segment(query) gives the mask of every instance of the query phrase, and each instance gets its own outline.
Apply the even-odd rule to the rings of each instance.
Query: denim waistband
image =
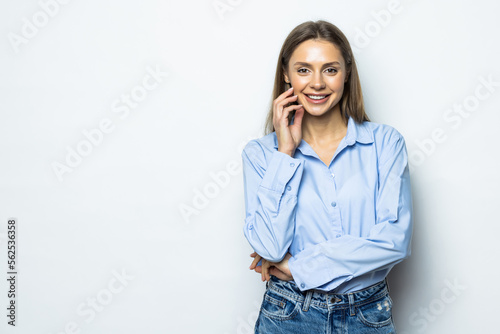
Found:
[[[310,305],[313,304],[318,307],[327,309],[344,308],[350,308],[353,315],[354,307],[366,304],[383,297],[389,294],[388,285],[386,279],[360,290],[348,293],[331,293],[313,289],[302,292],[293,281],[286,281],[279,279],[272,275],[266,286],[274,292],[286,298],[290,298],[299,302],[304,302],[303,310],[307,311]]]

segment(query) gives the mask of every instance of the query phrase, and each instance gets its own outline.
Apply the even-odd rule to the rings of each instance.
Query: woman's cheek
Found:
[[[299,95],[297,100],[298,104],[305,105],[305,98],[303,94],[299,94]]]

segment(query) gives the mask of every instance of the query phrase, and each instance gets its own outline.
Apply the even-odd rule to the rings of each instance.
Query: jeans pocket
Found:
[[[263,315],[271,319],[284,321],[289,320],[295,317],[299,312],[301,307],[299,302],[290,298],[287,298],[281,295],[276,293],[272,290],[268,289],[265,293],[261,309]]]
[[[367,326],[376,328],[385,326],[392,325],[392,300],[388,294],[378,299],[363,305],[357,307],[357,315],[359,320]]]

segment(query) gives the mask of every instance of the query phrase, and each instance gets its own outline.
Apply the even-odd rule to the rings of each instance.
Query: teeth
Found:
[[[322,96],[314,95],[308,95],[308,97],[314,100],[320,100],[325,98],[327,96],[325,95],[320,95]]]

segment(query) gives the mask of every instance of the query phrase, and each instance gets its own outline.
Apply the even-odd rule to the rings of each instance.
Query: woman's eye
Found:
[[[326,72],[330,74],[333,74],[337,72],[337,69],[333,68],[330,68],[326,69]]]
[[[296,71],[299,73],[306,73],[308,70],[304,68],[301,68]]]

